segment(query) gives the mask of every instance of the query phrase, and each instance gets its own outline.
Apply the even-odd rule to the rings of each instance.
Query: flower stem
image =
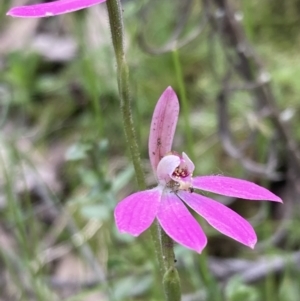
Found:
[[[133,163],[139,188],[144,190],[146,186],[140,158],[140,155],[133,123],[130,104],[131,100],[129,88],[129,74],[128,67],[125,56],[124,45],[124,36],[123,21],[122,8],[119,0],[107,0],[107,5],[113,45],[117,63],[117,78],[120,97],[120,103],[125,132],[126,140],[130,148],[130,153]]]
[[[133,162],[134,167],[139,189],[144,190],[146,187],[145,179],[141,163],[139,150],[135,133],[130,104],[131,100],[129,86],[129,74],[128,67],[125,56],[124,45],[124,32],[122,8],[121,5],[120,0],[107,0],[107,6],[112,38],[117,64],[117,77],[120,99],[120,103],[127,144],[129,145],[131,158]],[[173,242],[164,232],[156,220],[151,229],[151,233],[159,263],[163,277],[163,285],[166,298],[167,301],[180,301],[181,297],[180,288],[180,282],[177,270],[174,265],[174,259]]]
[[[173,248],[173,241],[161,228],[161,237],[162,249],[164,264],[164,269],[163,284],[166,300],[171,301],[181,301],[181,288],[179,275],[177,270],[175,266],[175,256]]]

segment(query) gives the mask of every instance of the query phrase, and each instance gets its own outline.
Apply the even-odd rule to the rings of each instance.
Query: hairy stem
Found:
[[[117,76],[121,110],[125,132],[126,140],[129,146],[131,158],[133,162],[135,173],[139,188],[142,190],[146,188],[145,179],[140,158],[140,153],[137,142],[131,111],[131,100],[129,86],[129,71],[125,56],[124,45],[124,31],[122,9],[120,0],[107,0],[107,6],[112,38],[117,64]],[[156,253],[163,277],[163,284],[165,296],[167,301],[178,301],[181,299],[180,284],[178,273],[174,265],[174,254],[172,241],[163,231],[156,221],[151,228],[151,233],[155,248]]]
[[[123,120],[126,139],[130,149],[130,153],[133,163],[139,188],[144,189],[146,188],[145,181],[140,158],[140,154],[137,142],[136,135],[133,123],[130,103],[131,101],[129,86],[129,73],[124,50],[124,35],[122,11],[121,5],[119,0],[107,0],[107,5],[113,45],[117,63],[117,76],[121,110]]]

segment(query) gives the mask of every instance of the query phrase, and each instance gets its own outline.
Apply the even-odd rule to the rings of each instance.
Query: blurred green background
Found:
[[[30,0],[0,2],[0,213],[0,300],[66,300],[70,301],[119,300],[157,301],[163,299],[159,270],[149,232],[135,238],[117,232],[113,217],[113,210],[118,201],[137,189],[123,131],[120,112],[114,58],[105,4],[67,15],[42,19],[13,19],[4,15],[10,6],[30,3]],[[238,200],[213,196],[246,217],[255,227],[259,241],[255,249],[251,250],[218,233],[197,216],[208,237],[208,246],[202,255],[175,245],[178,268],[182,283],[183,301],[213,300],[244,301],[298,301],[300,297],[300,252],[299,191],[300,171],[293,157],[300,137],[300,54],[300,0],[187,1],[123,0],[127,58],[130,70],[133,114],[148,186],[156,185],[148,160],[147,140],[152,113],[157,100],[166,87],[171,85],[180,97],[181,113],[173,147],[178,152],[186,151],[196,164],[195,174],[221,174],[248,179],[270,189],[284,200],[285,205]],[[285,140],[282,128],[288,133]]]

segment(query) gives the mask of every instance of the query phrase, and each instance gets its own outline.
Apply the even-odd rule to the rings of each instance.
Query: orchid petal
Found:
[[[157,176],[158,180],[162,183],[166,183],[170,180],[173,173],[176,168],[177,167],[178,167],[180,163],[180,159],[178,156],[174,155],[168,155],[163,158],[160,161],[157,167]]]
[[[149,156],[152,167],[155,175],[159,161],[171,150],[174,135],[176,128],[178,118],[179,110],[179,104],[178,99],[174,91],[170,86],[163,92],[156,105],[153,115],[150,129],[149,140]]]
[[[227,196],[240,198],[252,200],[268,200],[278,202],[283,202],[280,198],[265,188],[251,182],[244,180],[229,177],[221,176],[202,176],[193,178],[192,185],[195,188]]]
[[[45,3],[25,6],[20,6],[12,8],[6,14],[14,17],[33,18],[47,17],[68,13],[89,7],[107,1],[105,0],[61,0],[59,1],[54,1],[49,3]]]
[[[182,191],[178,192],[178,194],[181,199],[189,206],[205,219],[209,224],[220,232],[236,240],[241,243],[250,247],[250,248],[254,248],[257,241],[256,233],[250,223],[235,212],[229,208],[222,204],[216,201],[198,194]]]
[[[160,207],[157,216],[159,222],[164,230],[173,240],[186,247],[194,250],[201,253],[207,242],[206,236],[198,223],[191,214],[179,198],[174,194],[170,192],[163,194]]]
[[[144,231],[151,225],[154,220],[158,210],[161,198],[162,191],[159,187],[154,189],[135,193],[129,196],[123,200],[116,206],[114,214],[117,227],[120,232],[126,232],[134,236],[137,236]]]

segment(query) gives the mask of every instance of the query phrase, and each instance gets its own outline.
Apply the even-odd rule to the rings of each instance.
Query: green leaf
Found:
[[[258,301],[260,300],[259,295],[257,291],[254,287],[247,285],[241,282],[241,280],[235,277],[231,278],[233,279],[230,279],[226,287],[225,292],[226,297],[225,299],[229,301]]]
[[[68,149],[65,156],[66,158],[66,160],[72,161],[85,159],[87,155],[87,152],[93,147],[89,144],[79,143],[75,144],[74,144],[68,148]]]
[[[299,283],[299,278],[295,277],[293,278],[289,276],[286,276],[282,282],[279,291],[279,300],[284,301],[298,301],[299,299],[300,294]]]

